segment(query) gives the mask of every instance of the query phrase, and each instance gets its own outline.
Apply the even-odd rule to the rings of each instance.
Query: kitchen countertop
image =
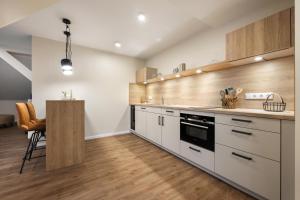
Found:
[[[198,106],[178,105],[169,105],[149,104],[145,104],[142,103],[138,104],[130,104],[132,105],[143,106],[152,107],[165,108],[183,110],[193,111],[206,112],[221,114],[239,115],[243,116],[258,117],[274,119],[287,120],[295,120],[294,111],[275,112],[271,112],[265,111],[262,109],[249,109],[243,108],[229,109],[225,109],[218,107],[210,107],[212,106],[204,107]]]

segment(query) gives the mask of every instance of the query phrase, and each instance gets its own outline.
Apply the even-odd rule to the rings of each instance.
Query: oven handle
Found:
[[[206,129],[210,128],[209,127],[198,125],[190,123],[185,122],[181,122],[179,123],[183,124],[195,127]]]
[[[188,121],[196,122],[208,124],[214,124],[214,122],[206,121],[193,119],[191,118],[187,118]]]

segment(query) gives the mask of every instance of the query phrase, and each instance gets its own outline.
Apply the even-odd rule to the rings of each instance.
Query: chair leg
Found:
[[[29,160],[30,162],[32,155],[32,154],[34,150],[36,147],[36,145],[38,141],[38,132],[34,132],[33,135],[33,140],[30,152],[29,157],[28,161]]]
[[[19,173],[21,174],[26,160],[27,158],[27,156],[29,152],[28,152],[30,147],[32,144],[32,138],[30,138],[26,151],[24,156],[23,159],[20,171]]]

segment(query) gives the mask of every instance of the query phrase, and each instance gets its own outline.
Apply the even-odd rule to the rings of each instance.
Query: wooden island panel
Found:
[[[52,170],[61,168],[81,163],[84,159],[85,150],[84,127],[84,101],[80,100],[61,100],[55,101],[51,100],[46,102],[46,125],[47,129],[46,160],[46,170]]]

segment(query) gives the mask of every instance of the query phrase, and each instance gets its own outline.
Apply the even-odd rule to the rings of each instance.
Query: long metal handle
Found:
[[[242,119],[232,118],[232,121],[235,121],[248,123],[252,123],[252,121],[250,120],[246,120]]]
[[[249,136],[253,134],[249,132],[240,131],[238,130],[232,130],[233,133],[237,133],[245,135],[249,135]]]
[[[197,122],[207,124],[214,124],[214,122],[208,121],[198,120],[190,118],[187,118],[188,121]]]
[[[189,147],[189,149],[190,149],[197,152],[201,152],[201,150],[193,148],[194,147]]]
[[[181,124],[183,124],[195,127],[206,129],[210,128],[209,127],[198,125],[190,123],[185,122],[181,122]]]
[[[147,108],[141,107],[141,109],[145,110]]]
[[[164,116],[162,116],[162,126],[164,126]]]
[[[158,125],[162,125],[160,123],[160,120],[161,116],[158,116]]]
[[[232,152],[232,155],[245,159],[251,161],[249,160],[254,160],[250,157],[248,157],[243,155],[237,154],[239,153]]]
[[[168,110],[165,111],[169,113],[174,113],[174,111]]]

